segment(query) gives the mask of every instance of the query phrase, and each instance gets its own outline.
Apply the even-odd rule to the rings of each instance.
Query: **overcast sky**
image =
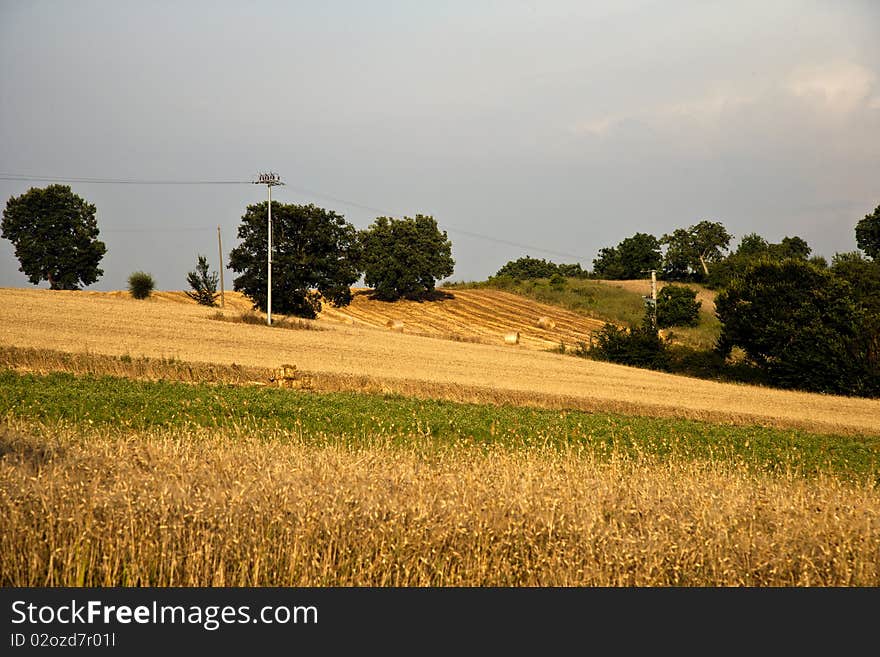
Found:
[[[639,231],[660,235],[705,219],[722,221],[737,241],[751,231],[773,241],[799,234],[822,256],[855,249],[854,225],[880,203],[880,2],[697,1],[365,2],[0,1],[0,174],[170,180],[251,180],[263,169],[279,172],[288,185],[272,192],[277,201],[321,204],[363,229],[379,214],[432,214],[452,240],[456,280],[483,280],[507,261],[527,254],[591,268],[597,251]],[[217,268],[217,225],[221,226],[225,254],[236,245],[236,228],[247,205],[265,199],[265,186],[71,184],[74,191],[96,205],[101,237],[107,244],[103,276],[91,289],[123,289],[132,270],[151,271],[160,289],[183,289],[200,252]],[[8,240],[0,240],[0,286],[28,286]],[[0,181],[0,199],[7,199],[47,182]]]

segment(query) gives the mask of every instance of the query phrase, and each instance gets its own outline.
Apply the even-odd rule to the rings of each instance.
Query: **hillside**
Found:
[[[371,299],[367,290],[357,291],[351,305],[340,309],[325,306],[319,319],[385,328],[388,321],[402,321],[404,333],[492,344],[503,344],[505,334],[520,332],[519,344],[527,348],[546,350],[564,343],[570,347],[579,342],[589,342],[591,332],[602,328],[604,322],[553,305],[541,303],[515,294],[498,290],[484,289],[480,290],[452,290],[442,291],[443,298],[432,301],[401,301],[390,303]],[[551,328],[541,328],[537,322],[540,317],[549,317],[556,324]]]
[[[51,292],[46,290],[0,288],[0,346],[122,357],[144,357],[269,369],[287,363],[314,375],[318,387],[378,391],[415,396],[587,410],[605,410],[632,414],[794,427],[807,430],[880,434],[880,400],[839,397],[706,381],[559,355],[521,345],[468,343],[399,333],[360,322],[349,324],[325,318],[313,323],[318,330],[282,330],[256,325],[211,320],[216,311],[178,298],[141,302],[116,293]],[[484,304],[483,317],[490,318],[512,312],[494,304],[495,294],[473,296]],[[533,318],[524,316],[520,322],[527,325]]]

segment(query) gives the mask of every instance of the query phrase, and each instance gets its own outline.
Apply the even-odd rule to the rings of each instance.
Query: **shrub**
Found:
[[[557,273],[550,278],[549,283],[551,288],[557,291],[561,291],[565,289],[566,285],[566,280],[563,276]]]
[[[142,271],[138,271],[131,274],[128,279],[128,288],[132,297],[136,299],[145,299],[149,297],[155,288],[155,282],[152,276],[148,273]]]
[[[668,357],[664,343],[653,328],[650,316],[646,314],[641,326],[632,326],[628,329],[622,328],[610,323],[606,323],[596,336],[596,342],[589,352],[592,357],[620,364],[653,369],[668,369]]]
[[[659,327],[664,328],[675,326],[696,326],[699,321],[699,310],[702,302],[696,301],[696,291],[686,286],[674,285],[666,285],[659,291],[657,299],[657,319]]]

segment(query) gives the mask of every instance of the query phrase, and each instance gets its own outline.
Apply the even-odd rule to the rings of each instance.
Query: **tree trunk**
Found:
[[[709,273],[709,271],[705,260],[703,255],[702,253],[699,257],[705,276],[708,277]]]

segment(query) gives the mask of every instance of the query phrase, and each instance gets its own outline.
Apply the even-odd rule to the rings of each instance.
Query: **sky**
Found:
[[[625,1],[387,1],[248,2],[0,0],[0,175],[157,181],[238,181],[229,185],[70,183],[73,191],[97,206],[97,222],[108,249],[95,290],[124,289],[131,271],[152,272],[159,289],[187,289],[186,276],[203,253],[217,269],[219,225],[225,264],[247,205],[266,200],[266,187],[249,184],[262,171],[278,172],[286,184],[273,190],[273,201],[314,204],[336,211],[361,230],[379,216],[432,215],[453,242],[454,281],[484,280],[508,261],[527,255],[591,268],[598,251],[640,231],[659,236],[704,220],[722,221],[735,240],[754,231],[771,241],[798,234],[823,256],[855,249],[854,225],[880,203],[880,2],[865,1]],[[0,287],[29,287],[9,241],[0,239]],[[0,180],[0,201],[46,185],[45,181]],[[235,273],[225,269],[227,290]]]

